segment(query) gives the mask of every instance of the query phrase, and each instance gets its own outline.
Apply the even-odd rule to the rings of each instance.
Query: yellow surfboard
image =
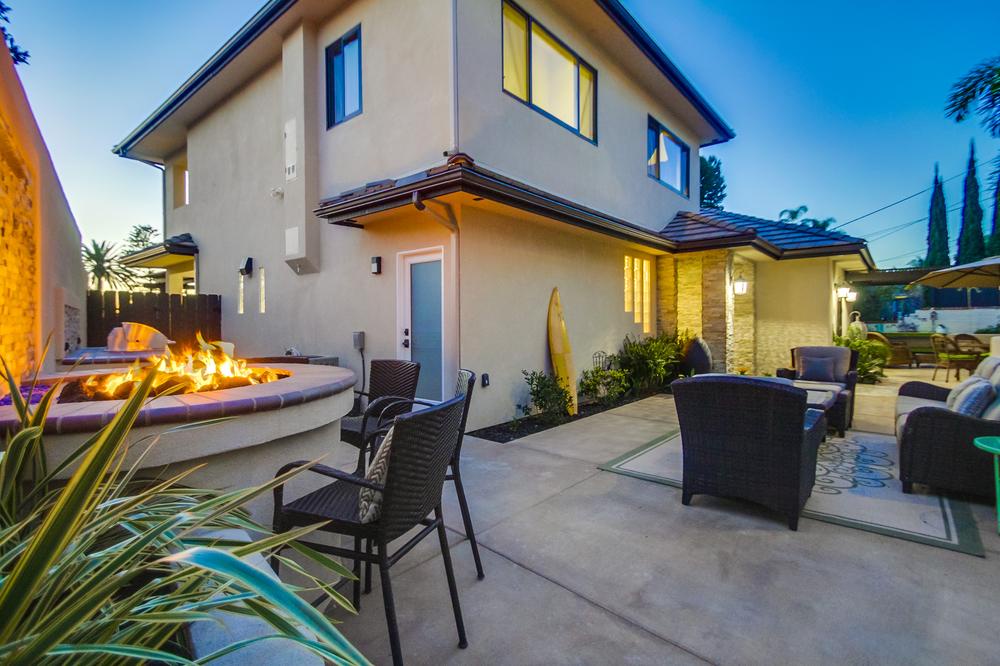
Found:
[[[572,357],[572,350],[563,314],[559,292],[556,286],[552,291],[548,311],[548,335],[551,360],[555,376],[569,391],[571,398],[569,414],[576,415],[578,410],[578,400],[575,370]]]

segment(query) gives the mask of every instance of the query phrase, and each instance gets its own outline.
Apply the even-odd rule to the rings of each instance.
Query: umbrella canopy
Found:
[[[979,261],[933,271],[914,281],[907,286],[921,285],[938,288],[1000,288],[1000,256],[993,256]]]

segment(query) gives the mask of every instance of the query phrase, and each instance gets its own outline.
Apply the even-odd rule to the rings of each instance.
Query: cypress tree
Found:
[[[983,210],[979,200],[979,185],[976,173],[974,142],[970,146],[970,153],[967,171],[965,179],[964,198],[962,213],[962,220],[955,263],[962,264],[977,261],[986,257],[985,242],[982,226]]]
[[[987,247],[987,255],[994,256],[1000,255],[1000,224],[1000,163],[995,172],[997,177],[994,185],[993,200],[993,211],[991,233],[988,240]]]
[[[929,214],[929,218],[927,242],[928,246],[925,265],[931,268],[945,267],[950,265],[947,213],[942,183],[939,176],[937,164],[935,166],[934,183]]]

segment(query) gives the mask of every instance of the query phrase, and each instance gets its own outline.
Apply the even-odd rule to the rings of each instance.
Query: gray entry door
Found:
[[[437,401],[442,399],[442,261],[438,259],[409,263],[410,358],[421,365],[416,397]]]

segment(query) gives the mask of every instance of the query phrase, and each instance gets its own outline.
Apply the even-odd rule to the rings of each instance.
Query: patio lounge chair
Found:
[[[353,549],[312,542],[307,544],[322,552],[354,561],[353,604],[360,609],[360,568],[362,562],[378,565],[393,660],[397,665],[403,662],[389,570],[423,538],[436,530],[450,593],[461,649],[468,646],[441,508],[442,489],[448,467],[457,446],[466,401],[464,395],[427,409],[395,416],[391,446],[384,486],[363,477],[319,464],[309,467],[310,471],[336,480],[332,483],[285,504],[283,496],[284,485],[274,488],[274,531],[280,533],[298,527],[324,522],[320,531],[354,538]],[[382,492],[380,515],[373,522],[361,523],[359,491],[362,487]],[[419,525],[422,529],[394,552],[389,553],[389,544]],[[298,461],[284,465],[277,474],[283,474],[308,462]],[[375,554],[364,552],[362,541],[374,542],[376,549]],[[272,558],[272,565],[277,572],[278,562]]]
[[[835,393],[837,397],[834,406],[825,413],[830,426],[836,429],[839,436],[843,437],[852,424],[854,411],[854,397],[857,381],[858,352],[845,347],[832,346],[806,346],[796,347],[791,350],[791,368],[777,369],[776,376],[793,380],[794,386],[811,391],[824,391]],[[809,373],[807,359],[832,360],[831,372],[821,379]]]
[[[683,480],[682,503],[689,506],[693,494],[704,494],[743,499],[763,505],[785,515],[790,530],[797,530],[799,515],[814,486],[818,448],[826,432],[826,418],[822,411],[806,408],[807,394],[805,390],[773,380],[734,376],[706,375],[676,380],[671,384],[680,422],[683,453]]]
[[[904,384],[899,388],[896,406],[896,431],[899,454],[900,476],[904,493],[910,493],[915,482],[941,490],[958,492],[992,498],[995,493],[992,456],[972,445],[974,438],[984,436],[1000,436],[1000,421],[957,413],[946,405],[950,389],[925,382],[913,381]],[[996,387],[1000,381],[1000,365],[995,357],[987,357],[973,373],[988,379]]]
[[[363,411],[349,415],[341,419],[341,440],[346,443],[359,449],[357,474],[363,474],[365,467],[365,449],[368,441],[367,432],[369,428],[377,428],[377,419],[371,418],[376,414],[386,421],[409,410],[411,406],[399,400],[412,400],[415,396],[419,378],[420,364],[415,362],[393,359],[371,360],[370,367],[370,387],[368,391],[354,391],[359,399],[364,398],[368,400]],[[389,401],[399,403],[388,408]]]
[[[955,379],[959,382],[961,369],[965,369],[971,374],[978,365],[981,359],[981,354],[977,352],[962,352],[955,340],[945,335],[933,334],[930,339],[935,356],[934,370],[932,376],[932,381],[936,379],[938,369],[945,369],[945,378],[946,384],[949,380],[951,370],[955,369]]]
[[[912,367],[915,361],[909,346],[904,343],[891,341],[886,336],[879,332],[873,331],[867,332],[867,339],[879,342],[889,348],[890,352],[889,366],[903,366]]]

